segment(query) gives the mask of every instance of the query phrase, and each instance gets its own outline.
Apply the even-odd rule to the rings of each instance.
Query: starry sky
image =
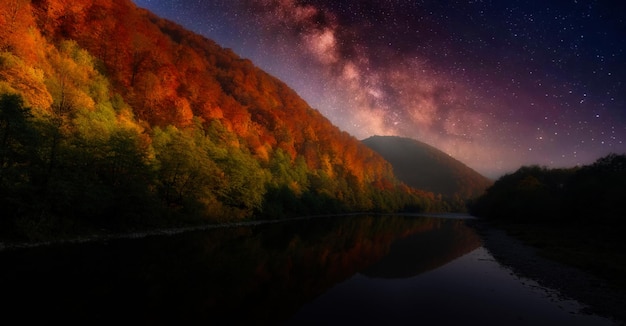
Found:
[[[536,164],[551,167],[567,167],[588,164],[609,153],[626,153],[626,24],[625,5],[619,0],[525,0],[497,1],[411,0],[133,0],[136,4],[205,36],[251,60],[259,67],[284,81],[314,108],[318,110],[339,127],[360,139],[375,135],[394,135],[413,138],[437,147],[488,177],[494,178],[514,171],[522,165]]]

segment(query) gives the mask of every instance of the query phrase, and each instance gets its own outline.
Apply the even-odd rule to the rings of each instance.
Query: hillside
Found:
[[[392,164],[395,175],[403,182],[412,187],[439,194],[452,203],[455,209],[462,209],[468,199],[479,197],[492,182],[488,179],[459,161],[431,146],[413,139],[389,136],[374,136],[362,141],[363,143],[381,155]]]
[[[569,168],[549,168],[537,166],[523,166],[513,173],[502,176],[481,196],[473,204],[470,208],[473,214],[486,219],[533,223],[575,222],[581,224],[610,225],[613,229],[626,227],[623,216],[626,216],[626,208],[623,204],[625,198],[624,191],[626,184],[626,154],[610,154],[597,160],[593,164]]]
[[[93,229],[118,229],[263,217],[276,218],[295,215],[357,211],[438,210],[442,206],[432,193],[411,189],[396,179],[388,162],[347,133],[341,131],[282,82],[214,42],[137,7],[128,0],[9,0],[0,9],[0,110],[0,192],[3,210],[2,232],[34,238]]]

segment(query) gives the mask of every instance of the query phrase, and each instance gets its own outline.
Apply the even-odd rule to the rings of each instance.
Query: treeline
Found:
[[[470,204],[470,212],[474,215],[494,220],[503,220],[519,222],[541,223],[566,222],[603,224],[622,227],[626,226],[626,155],[609,154],[592,164],[578,168],[562,169],[551,169],[535,166],[523,167],[514,173],[502,177],[479,198]]]
[[[389,164],[348,134],[342,132],[309,106],[284,84],[214,43],[137,8],[128,0],[100,1],[12,0],[0,9],[0,20],[5,28],[0,29],[0,231],[4,237],[41,238],[69,233],[152,227],[256,218],[279,218],[287,216],[355,211],[433,211],[445,207],[433,194],[409,188],[396,179]]]
[[[431,210],[435,208],[425,195],[401,186],[384,189],[360,185],[356,180],[332,178],[322,172],[309,169],[302,158],[293,161],[279,148],[268,162],[261,163],[247,150],[231,145],[235,138],[216,120],[207,128],[198,124],[182,129],[172,126],[147,130],[135,129],[120,120],[125,111],[116,113],[113,106],[98,111],[78,110],[70,116],[41,115],[26,107],[18,94],[3,93],[0,97],[0,205],[2,209],[0,228],[3,237],[38,239],[95,231],[103,229],[111,231],[257,218],[278,218],[297,215],[365,211]]]

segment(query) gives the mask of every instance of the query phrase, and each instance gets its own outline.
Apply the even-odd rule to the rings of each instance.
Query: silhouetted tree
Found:
[[[18,214],[26,209],[29,204],[26,198],[28,192],[32,192],[31,181],[31,165],[35,159],[38,136],[30,121],[32,117],[30,109],[24,106],[21,97],[15,94],[0,94],[0,206],[2,206],[2,216],[0,224],[7,228],[12,228],[14,221]]]

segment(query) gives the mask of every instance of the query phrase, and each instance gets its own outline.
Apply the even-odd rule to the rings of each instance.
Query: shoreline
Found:
[[[607,282],[585,271],[540,256],[535,248],[510,235],[505,231],[494,226],[483,220],[473,219],[466,224],[476,231],[483,241],[483,246],[502,264],[510,268],[518,275],[535,280],[542,286],[557,290],[561,295],[575,300],[584,305],[583,313],[592,313],[611,318],[619,325],[626,325],[626,294],[609,286]]]
[[[618,325],[626,325],[626,292],[615,289],[609,286],[607,282],[584,271],[540,256],[537,249],[510,235],[505,231],[494,226],[488,222],[467,214],[435,213],[397,213],[393,214],[383,213],[345,213],[304,216],[273,220],[254,220],[235,222],[209,224],[118,233],[110,233],[79,236],[74,238],[35,242],[0,242],[0,253],[8,251],[27,249],[58,245],[69,245],[127,239],[139,239],[154,236],[170,236],[190,232],[237,227],[262,225],[320,218],[342,217],[364,215],[389,215],[457,219],[464,219],[467,226],[473,229],[480,237],[484,247],[503,265],[512,269],[517,275],[535,280],[542,286],[556,290],[563,296],[577,301],[586,307],[580,312],[585,313],[591,313],[611,318]]]
[[[212,224],[205,224],[177,227],[166,227],[136,231],[120,232],[116,233],[112,232],[108,233],[84,235],[79,235],[70,238],[30,242],[26,241],[16,242],[8,242],[0,241],[0,252],[12,250],[28,249],[56,245],[77,244],[126,239],[139,239],[152,236],[170,236],[188,232],[203,231],[224,228],[251,226],[279,223],[319,218],[342,217],[364,215],[397,215],[423,217],[438,217],[455,218],[447,213],[426,213],[422,214],[416,213],[382,213],[360,212],[352,213],[311,215],[279,219],[250,220],[235,222],[219,222]]]
[[[0,252],[11,250],[27,249],[53,245],[76,244],[104,241],[123,239],[139,239],[151,236],[168,236],[180,234],[188,232],[201,231],[224,228],[261,225],[319,218],[342,217],[364,215],[375,215],[379,216],[390,215],[440,218],[459,219],[474,219],[476,218],[465,213],[383,213],[361,212],[355,212],[352,213],[311,215],[271,220],[267,219],[261,220],[252,220],[236,222],[226,222],[220,223],[178,227],[167,227],[141,231],[95,234],[78,236],[71,238],[46,241],[28,242],[4,242],[0,241]]]
[[[316,217],[314,216],[309,216],[305,217],[300,217],[284,219],[270,220],[255,220],[235,222],[228,222],[177,227],[167,227],[138,231],[84,235],[65,239],[58,239],[46,241],[28,242],[0,242],[0,252],[11,250],[15,250],[35,248],[55,245],[78,244],[112,240],[129,239],[139,239],[152,236],[168,236],[180,234],[188,232],[201,231],[224,228],[238,227],[243,226],[251,226],[275,223],[306,219]]]

